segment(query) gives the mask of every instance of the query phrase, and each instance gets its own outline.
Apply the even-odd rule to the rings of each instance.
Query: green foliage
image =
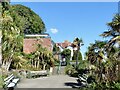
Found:
[[[0,74],[0,88],[3,88],[4,83],[3,78],[2,74],[1,76]],[[0,73],[1,73],[1,72],[0,71]]]
[[[59,66],[60,62],[59,60],[55,59],[54,64],[55,66]]]
[[[71,75],[75,73],[76,72],[75,68],[71,65],[67,65],[65,68],[65,74]]]
[[[13,5],[13,6],[8,3],[10,2],[3,2],[1,3],[2,11],[2,17],[0,17],[2,21],[2,39],[2,50],[3,58],[3,62],[7,69],[8,70],[10,66],[15,69],[22,69],[20,68],[26,69],[33,68],[29,65],[31,64],[29,59],[31,59],[35,58],[35,57],[31,55],[27,58],[28,57],[24,54],[23,56],[21,52],[23,52],[23,43],[24,33],[27,34],[37,34],[44,33],[45,31],[45,26],[43,22],[40,17],[29,8],[22,5]]]
[[[81,69],[89,69],[89,62],[86,60],[81,60],[79,63],[78,67],[79,71]]]
[[[119,84],[118,82],[114,84],[114,86],[116,90],[120,90],[120,82]]]
[[[4,12],[5,16],[3,19],[2,26],[2,49],[3,57],[4,61],[2,62],[9,61],[10,62],[13,58],[13,56],[15,56],[17,52],[21,52],[22,51],[23,41],[23,36],[24,35],[20,34],[20,29],[14,25],[14,23],[12,17],[10,16],[8,11],[6,11]]]
[[[116,83],[109,83],[105,82],[107,83],[93,83],[87,87],[87,89],[98,90],[120,90],[120,83],[116,82],[118,83],[114,82]]]
[[[79,62],[79,66],[78,64],[77,68],[73,65],[67,65],[65,68],[65,73],[73,77],[78,77],[78,74],[82,74],[81,75],[87,71],[85,70],[89,70],[89,64],[87,60],[82,60]]]
[[[71,56],[71,50],[67,49],[64,49],[61,53],[62,56],[66,58],[64,59],[68,62],[66,63],[69,64]]]
[[[40,45],[38,43],[37,47],[38,45],[37,51],[34,52],[30,54],[26,55],[26,57],[29,61],[30,66],[32,69],[39,70],[44,69],[42,70],[48,69],[49,69],[49,68],[54,66],[54,59],[52,53],[45,48],[44,48]]]
[[[59,47],[56,46],[56,44],[54,44],[53,49],[53,54],[58,54],[60,51]]]
[[[99,56],[102,60],[104,57],[105,50],[104,47],[106,45],[106,41],[95,41],[95,43],[91,43],[89,47],[88,46],[88,51],[86,53],[86,59],[90,61],[92,63],[90,64],[94,64],[98,61],[99,57],[98,59]]]
[[[79,40],[78,36],[77,38],[75,38],[74,42],[73,40],[73,45],[76,47],[78,47],[78,51],[83,44],[83,41],[81,37]]]
[[[12,60],[10,68],[15,69],[27,69],[31,67],[29,67],[30,65],[29,60],[25,58],[25,56],[20,53],[15,53],[17,54],[13,56],[13,60]]]
[[[40,17],[34,12],[29,8],[22,5],[12,5],[10,9],[10,14],[13,19],[14,24],[15,22],[15,26],[17,26],[21,31],[22,34],[24,32],[26,34],[40,34],[45,32],[46,31],[45,26],[45,25]]]
[[[0,2],[0,3],[2,6],[2,11],[1,11],[3,15],[4,13],[4,11],[9,10],[10,6],[8,1],[4,2]]]
[[[86,59],[90,61],[94,66],[95,66],[97,67],[93,70],[92,75],[93,77],[95,73],[96,81],[98,83],[94,83],[87,88],[94,88],[94,90],[100,90],[107,89],[107,90],[111,89],[120,90],[120,83],[118,82],[120,78],[120,65],[119,61],[120,55],[119,51],[120,45],[119,41],[120,39],[119,40],[120,34],[120,15],[118,14],[116,15],[115,15],[111,22],[107,24],[109,27],[108,31],[103,32],[103,34],[101,34],[101,36],[106,37],[110,37],[108,41],[95,41],[95,43],[94,44],[90,44],[90,47],[88,47],[88,52],[86,54]],[[116,46],[117,45],[119,46]]]
[[[77,60],[77,51],[74,51],[74,53],[72,59],[73,60]],[[81,61],[82,59],[82,55],[80,51],[78,53],[78,60]]]

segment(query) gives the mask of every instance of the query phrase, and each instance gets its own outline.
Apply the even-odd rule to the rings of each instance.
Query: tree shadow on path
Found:
[[[71,86],[73,88],[79,88],[81,85],[79,83],[67,82],[63,84],[66,86]]]

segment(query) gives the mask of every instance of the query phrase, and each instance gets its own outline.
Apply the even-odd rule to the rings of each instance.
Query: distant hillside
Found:
[[[10,9],[10,11],[11,17],[12,17],[14,22],[16,26],[20,28],[22,34],[24,32],[26,34],[40,34],[45,32],[46,31],[44,22],[42,20],[38,15],[29,8],[25,6],[21,5],[12,5]]]

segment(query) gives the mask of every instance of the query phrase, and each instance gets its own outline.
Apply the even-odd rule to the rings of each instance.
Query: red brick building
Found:
[[[61,52],[65,49],[67,48],[68,50],[70,46],[71,48],[72,43],[67,40],[63,41],[65,42],[56,43],[56,46],[59,47],[59,48]],[[57,60],[59,60],[59,58],[60,58],[58,54],[57,54],[55,55],[54,55]]]
[[[56,43],[56,45],[62,47],[64,49],[68,47],[69,45],[70,47],[72,43],[66,40],[64,42],[60,43]]]
[[[25,35],[25,37],[23,41],[23,52],[28,54],[32,52],[36,51],[37,46],[36,48],[37,43],[38,44],[42,44],[41,45],[46,48],[50,51],[52,52],[52,48],[53,48],[51,39],[48,34],[43,34],[41,35]]]

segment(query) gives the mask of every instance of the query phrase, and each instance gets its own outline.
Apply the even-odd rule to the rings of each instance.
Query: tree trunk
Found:
[[[2,65],[3,68],[4,66],[5,70],[7,70],[8,71],[10,67],[12,60],[13,52],[11,56],[10,56],[8,61],[4,61]]]
[[[34,60],[32,58],[31,64],[33,68],[34,66]]]
[[[43,64],[43,69],[44,71],[47,64]]]
[[[35,66],[33,67],[37,68],[37,61],[35,59]]]
[[[6,70],[8,71],[10,67],[11,63],[11,61],[6,63],[8,64],[7,65]]]
[[[38,59],[37,64],[37,69],[39,69],[39,63],[40,63]]]
[[[8,71],[11,64],[11,61],[6,61],[8,62],[3,62],[2,67],[3,68]]]
[[[77,54],[76,63],[76,70],[78,66],[78,60],[79,54],[79,50],[77,50]]]
[[[39,67],[39,60],[40,62],[39,57],[38,55],[37,66],[37,70]]]

